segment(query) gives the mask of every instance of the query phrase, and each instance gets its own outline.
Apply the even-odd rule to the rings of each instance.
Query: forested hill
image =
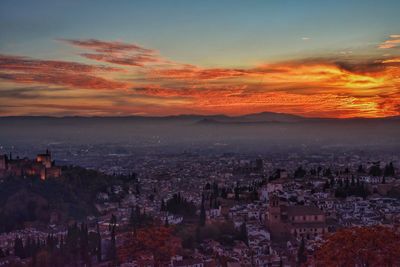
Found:
[[[0,219],[0,232],[10,231],[16,229],[22,228],[28,224],[35,225],[45,224],[49,223],[52,217],[60,223],[72,219],[82,220],[89,215],[95,215],[97,212],[94,206],[98,192],[109,192],[112,185],[121,185],[124,190],[120,195],[111,195],[116,202],[128,191],[129,185],[135,181],[135,176],[111,176],[103,174],[93,170],[89,170],[79,167],[74,167],[70,166],[62,168],[62,176],[59,178],[50,178],[43,181],[37,177],[7,177],[0,181]]]

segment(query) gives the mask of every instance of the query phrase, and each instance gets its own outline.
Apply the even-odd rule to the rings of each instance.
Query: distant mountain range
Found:
[[[104,144],[108,143],[133,144],[138,147],[169,147],[174,150],[179,147],[183,149],[192,148],[198,146],[202,149],[217,143],[231,144],[224,151],[232,149],[242,149],[263,152],[267,147],[278,146],[282,148],[302,145],[319,146],[368,146],[372,148],[381,147],[396,149],[400,146],[400,117],[334,119],[336,118],[311,118],[281,113],[264,112],[260,113],[237,116],[217,115],[184,115],[157,117],[135,116],[113,117],[81,117],[77,116],[61,117],[32,116],[18,117],[0,117],[0,145],[5,146],[57,143],[92,144]]]
[[[290,123],[313,122],[324,122],[347,121],[400,121],[400,116],[373,118],[346,118],[342,119],[336,118],[329,118],[307,117],[284,113],[263,112],[259,113],[235,116],[222,115],[198,115],[194,114],[165,116],[116,116],[68,116],[62,117],[40,116],[14,116],[0,117],[0,120],[12,121],[27,120],[38,120],[75,121],[99,121],[103,120],[108,122],[113,121],[131,121],[146,122],[177,121],[183,121],[192,122],[198,124],[252,124],[275,123]]]
[[[375,118],[362,118],[358,117],[352,118],[327,118],[309,117],[305,117],[297,115],[282,113],[267,112],[258,113],[231,117],[232,116],[217,115],[219,116],[206,116],[199,120],[199,123],[210,124],[214,123],[239,124],[281,123],[290,123],[313,122],[324,122],[347,121],[383,121],[390,120],[400,121],[400,116],[396,116]]]
[[[307,118],[300,116],[289,114],[281,113],[265,112],[260,113],[250,114],[238,116],[226,116],[222,115],[218,116],[207,116],[197,123],[216,123],[237,124],[248,124],[271,123],[287,123],[302,122],[308,119]]]

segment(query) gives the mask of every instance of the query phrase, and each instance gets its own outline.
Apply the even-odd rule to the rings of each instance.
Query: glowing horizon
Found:
[[[246,39],[250,33],[239,27],[236,31],[211,30],[207,36],[200,25],[204,18],[194,17],[193,29],[198,28],[198,38],[194,35],[187,36],[156,38],[151,42],[156,26],[159,34],[163,35],[163,29],[168,32],[170,25],[148,25],[141,32],[142,38],[132,40],[128,30],[120,24],[102,30],[97,28],[92,31],[78,28],[80,24],[64,19],[58,9],[48,3],[47,9],[61,15],[59,21],[50,14],[43,17],[56,20],[55,29],[45,31],[45,36],[28,32],[19,24],[14,25],[15,33],[2,26],[13,38],[1,37],[0,58],[0,116],[35,115],[53,115],[116,116],[137,115],[154,116],[188,114],[215,114],[238,115],[262,112],[288,113],[309,117],[333,117],[338,118],[361,117],[383,117],[400,115],[400,30],[393,27],[384,30],[385,23],[370,33],[366,32],[364,39],[347,43],[330,45],[321,39],[328,37],[332,40],[346,38],[334,31],[327,37],[323,29],[317,31],[314,24],[303,22],[313,34],[288,30],[285,37],[280,31],[269,45],[251,44],[246,40],[241,44],[225,44],[226,51],[210,47],[197,52],[189,49],[201,49],[195,42],[206,36],[205,42],[212,43],[216,33],[230,40],[233,32]],[[236,10],[240,25],[247,23],[245,19],[252,19],[259,28],[270,26],[259,21],[258,14],[252,14],[247,7],[244,11]],[[13,5],[5,1],[0,15],[6,15],[5,20],[16,22],[22,14],[12,13]],[[285,43],[280,50],[273,42],[280,37],[283,43],[292,40],[294,48],[303,48],[299,53]],[[297,20],[300,14],[289,13],[281,20]],[[256,3],[267,9],[280,9],[276,4]],[[333,18],[322,20],[321,24],[331,25],[339,21]],[[130,38],[114,38],[113,28],[121,30],[121,35]],[[183,11],[194,12],[192,8],[177,0]],[[188,16],[183,13],[170,19],[176,23]],[[89,15],[80,10],[78,16],[83,24]],[[34,9],[30,19],[35,21],[42,12]],[[223,24],[230,20],[221,12],[221,19],[214,21]],[[129,17],[121,13],[118,22],[125,23]],[[253,38],[267,43],[266,39],[254,33]],[[354,24],[358,23],[357,19],[365,18],[366,13],[352,19]],[[67,31],[57,31],[61,20]],[[273,24],[270,31],[281,30],[278,24]],[[355,34],[362,24],[345,34]],[[148,7],[143,3],[134,7],[140,10]],[[199,56],[208,50],[210,55],[207,59]],[[319,5],[321,15],[329,11]],[[155,7],[158,13],[164,5],[160,3]],[[394,8],[397,4],[387,2],[388,7]],[[263,54],[262,49],[275,51]],[[47,47],[49,52],[43,53],[42,48]],[[102,14],[110,18],[116,15]],[[130,6],[126,2],[121,8]],[[279,22],[279,18],[269,18]],[[175,43],[175,49],[170,48]]]

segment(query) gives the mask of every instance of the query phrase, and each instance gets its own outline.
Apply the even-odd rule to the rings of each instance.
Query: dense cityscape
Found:
[[[398,176],[399,154],[385,153],[324,151],[312,154],[299,152],[258,155],[244,155],[233,153],[198,153],[184,152],[177,154],[150,153],[139,157],[127,152],[123,154],[113,153],[104,155],[101,150],[77,147],[69,151],[71,157],[59,146],[54,146],[58,151],[48,150],[32,159],[8,153],[0,157],[0,167],[2,195],[11,188],[12,180],[23,179],[40,187],[58,180],[64,183],[74,183],[78,186],[101,183],[99,177],[109,179],[107,183],[99,187],[92,185],[90,190],[94,197],[90,199],[89,208],[77,216],[72,212],[56,205],[55,198],[36,190],[26,195],[22,186],[3,204],[2,216],[13,221],[11,225],[6,225],[6,220],[2,221],[3,232],[0,236],[0,266],[63,266],[67,265],[122,266],[294,266],[319,262],[318,251],[324,248],[324,240],[330,235],[355,227],[376,231],[377,227],[389,227],[391,236],[398,231],[400,220],[400,180]],[[26,198],[17,205],[10,202],[11,198]],[[87,168],[96,169],[95,173],[82,167],[71,167],[79,164]],[[57,165],[57,158],[64,158],[63,166]],[[83,178],[93,180],[84,182],[75,181]],[[72,203],[70,209],[76,208]]]

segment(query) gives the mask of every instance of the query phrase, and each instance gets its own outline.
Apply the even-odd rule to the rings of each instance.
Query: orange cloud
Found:
[[[390,39],[385,41],[378,46],[381,49],[388,49],[398,47],[400,44],[400,35],[396,34],[392,35],[390,35]]]
[[[85,58],[102,62],[110,63],[120,65],[138,67],[142,67],[147,64],[156,63],[166,63],[167,61],[163,59],[158,55],[156,51],[151,49],[145,48],[135,44],[112,41],[102,41],[94,39],[82,40],[62,39],[58,39],[69,44],[80,48],[87,49],[91,50],[98,53],[81,53],[80,55]]]
[[[60,103],[46,102],[39,103],[27,102],[26,101],[19,104],[7,105],[1,106],[0,111],[0,116],[30,115],[48,115],[50,114],[54,116],[76,115],[89,116],[111,116],[146,115],[184,114],[190,113],[191,109],[186,106],[166,105],[161,105],[141,103],[133,105],[127,104],[120,105],[115,105],[111,103],[100,103],[80,100],[79,102],[71,102],[65,103],[65,101]]]
[[[188,99],[190,103],[186,105],[199,113],[214,114],[218,113],[235,114],[243,114],[266,111],[293,113],[305,116],[332,117],[375,117],[393,115],[399,115],[398,102],[394,101],[390,104],[385,97],[359,97],[334,93],[299,94],[294,91],[293,93],[283,91],[271,92],[262,89],[254,90],[241,86],[237,86],[220,88],[188,89],[162,88],[156,86],[147,88],[139,88],[134,91],[138,94],[142,94],[166,98],[182,97]]]
[[[70,39],[57,39],[59,40],[70,44],[79,47],[93,50],[97,52],[103,52],[107,53],[127,51],[133,51],[146,53],[150,53],[154,52],[154,50],[148,49],[135,44],[126,43],[115,41],[104,41],[93,39],[80,40]]]
[[[107,101],[101,101],[93,95],[79,100],[69,99],[69,105],[58,105],[60,110],[80,106],[79,102],[86,101],[88,112],[92,114],[125,114],[141,112],[148,114],[164,114],[192,113],[213,114],[217,113],[238,114],[267,111],[284,112],[308,116],[335,117],[375,117],[399,115],[400,89],[400,78],[399,57],[394,57],[383,59],[360,59],[352,57],[340,62],[330,58],[315,58],[265,64],[248,68],[206,68],[193,65],[176,63],[165,60],[154,51],[135,44],[90,40],[63,40],[70,44],[91,51],[79,54],[85,58],[121,66],[119,68],[62,61],[41,60],[14,56],[0,56],[0,78],[17,83],[54,85],[67,87],[71,89],[97,89],[101,90],[114,89],[107,92]],[[81,106],[81,112],[85,112],[85,108]],[[396,34],[391,39],[399,38]],[[22,100],[30,102],[28,98]],[[125,68],[132,66],[136,68]]]
[[[377,117],[382,116],[399,115],[399,110],[396,101],[386,101],[400,96],[399,85],[399,69],[395,64],[397,59],[393,58],[385,61],[372,60],[365,62],[338,62],[328,59],[311,59],[274,63],[248,69],[232,69],[214,68],[206,69],[188,65],[184,68],[172,69],[151,70],[148,75],[152,81],[158,81],[161,85],[154,85],[136,89],[136,93],[168,98],[177,97],[191,99],[192,107],[200,112],[240,114],[251,112],[266,111],[289,112],[303,115],[347,117],[356,116]]]
[[[0,79],[10,80],[14,82],[20,83],[31,84],[44,84],[60,86],[64,86],[81,89],[123,89],[127,87],[125,83],[113,81],[94,76],[81,74],[69,74],[67,73],[63,74],[58,72],[56,73],[22,73],[4,74],[0,74]]]
[[[241,69],[233,69],[215,68],[207,69],[201,68],[191,65],[184,65],[179,68],[175,68],[169,69],[171,68],[161,69],[154,69],[148,72],[149,77],[163,78],[168,79],[186,79],[207,80],[218,79],[238,77],[246,75],[248,71]]]
[[[34,84],[44,84],[60,86],[66,86],[81,89],[81,88],[92,89],[120,89],[127,88],[128,84],[127,83],[106,79],[97,75],[108,72],[115,72],[119,71],[118,69],[104,66],[90,65],[80,63],[64,61],[41,60],[24,57],[4,55],[0,55],[0,79],[12,81],[17,83]]]
[[[102,62],[104,62],[121,65],[142,67],[149,63],[155,63],[160,62],[162,61],[158,58],[151,55],[143,54],[137,55],[119,56],[107,54],[99,54],[81,53],[80,55],[83,57],[94,60]]]
[[[400,57],[393,57],[395,58],[386,59],[388,60],[384,60],[381,62],[385,64],[396,63],[400,63]]]
[[[157,85],[152,85],[133,89],[135,93],[142,95],[154,96],[161,97],[177,97],[196,98],[200,99],[204,98],[217,97],[226,97],[232,95],[242,94],[246,86],[244,85],[233,86],[225,85],[218,85],[212,86],[208,85],[198,86],[191,86],[183,88],[170,88],[164,87]]]
[[[0,55],[0,66],[2,70],[26,71],[39,72],[43,71],[47,71],[52,68],[58,71],[75,72],[80,73],[85,72],[85,73],[97,71],[117,71],[120,69],[104,66],[83,64],[74,62],[64,61],[44,60],[36,59],[32,59],[27,57],[7,55]]]

